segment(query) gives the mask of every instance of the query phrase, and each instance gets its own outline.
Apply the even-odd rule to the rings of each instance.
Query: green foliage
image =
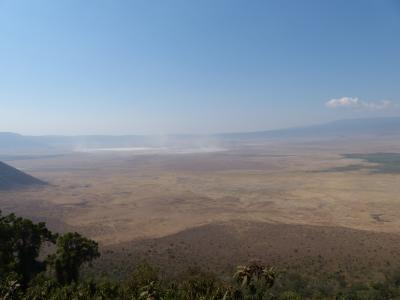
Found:
[[[155,286],[153,285],[159,281],[159,275],[158,270],[147,263],[142,263],[136,267],[132,274],[127,278],[123,284],[124,292],[127,295],[138,298],[141,294],[145,292],[144,286],[149,288]]]
[[[0,299],[23,299],[22,295],[25,294],[26,299],[50,299],[46,295],[51,294],[55,291],[65,290],[63,293],[67,293],[68,289],[66,286],[62,286],[50,279],[44,277],[44,272],[49,261],[53,264],[57,278],[61,284],[70,283],[78,280],[80,267],[85,263],[90,261],[99,256],[98,247],[97,243],[81,236],[77,233],[70,233],[60,236],[49,231],[44,223],[33,223],[31,220],[17,217],[13,214],[3,216],[0,210]],[[48,242],[53,244],[57,241],[57,250],[55,254],[47,257],[45,261],[39,261],[38,258],[40,250],[44,243]]]
[[[268,294],[269,289],[274,285],[276,278],[276,273],[274,269],[270,267],[266,267],[257,263],[253,263],[247,266],[239,266],[234,276],[241,288],[242,293],[250,295],[250,299],[264,299]]]
[[[15,300],[20,299],[23,294],[23,292],[21,288],[20,279],[17,273],[11,272],[4,276],[4,274],[0,280],[0,299],[9,300]]]
[[[74,282],[67,285],[62,285],[51,279],[47,279],[37,282],[27,290],[23,299],[30,300],[68,300],[72,299],[81,300],[89,300],[91,299],[96,300],[117,299],[121,299],[118,285],[108,282],[99,282],[87,281],[76,283]]]
[[[55,254],[49,257],[49,260],[54,267],[57,281],[62,284],[69,284],[73,282],[77,282],[79,278],[79,270],[84,263],[89,263],[96,258],[100,256],[98,249],[98,244],[94,241],[88,239],[75,232],[76,233],[68,233],[61,236],[57,239],[57,249]]]
[[[159,271],[148,263],[144,262],[144,263],[139,264],[128,278],[125,283],[125,284],[129,289],[134,290],[144,286],[148,285],[152,282],[158,282],[159,280]]]
[[[8,275],[9,273],[14,272],[20,276],[20,282],[24,288],[34,276],[45,269],[45,264],[37,260],[41,246],[45,242],[50,242],[54,243],[56,236],[47,229],[44,223],[35,224],[30,220],[18,217],[13,214],[2,216],[0,210],[0,278]]]
[[[302,298],[298,293],[291,291],[285,291],[287,292],[283,292],[280,296],[279,299],[282,300],[301,300]]]
[[[164,299],[163,296],[163,290],[158,283],[154,282],[150,282],[150,283],[140,289],[139,300],[160,300]]]
[[[228,291],[229,287],[225,284],[217,277],[213,274],[203,272],[200,270],[191,269],[180,282],[176,285],[179,292],[176,296],[180,299],[211,299],[209,300],[218,299],[222,299]]]

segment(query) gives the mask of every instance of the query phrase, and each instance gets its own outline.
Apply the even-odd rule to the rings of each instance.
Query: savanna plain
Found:
[[[40,156],[6,157],[6,162],[48,183],[45,187],[0,192],[0,204],[3,212],[13,212],[36,221],[46,221],[49,228],[55,231],[77,231],[100,243],[102,255],[95,263],[91,272],[108,269],[117,277],[127,274],[139,263],[146,261],[159,266],[163,271],[176,273],[188,267],[197,267],[215,272],[231,273],[233,266],[251,261],[259,261],[282,269],[289,268],[321,273],[341,270],[346,276],[379,278],[392,267],[397,269],[400,255],[400,154],[399,139],[382,137],[378,140],[369,138],[358,138],[273,140],[266,142],[228,144],[215,151],[196,151],[184,153],[136,153],[132,151],[113,151],[79,152]]]

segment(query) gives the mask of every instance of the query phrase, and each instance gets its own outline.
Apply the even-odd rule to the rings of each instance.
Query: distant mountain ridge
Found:
[[[150,135],[100,135],[66,136],[25,136],[13,133],[4,133],[0,132],[0,159],[10,155],[15,155],[34,154],[38,155],[47,154],[55,154],[89,148],[126,147],[159,147],[182,146],[207,146],[207,143],[211,144],[215,144],[234,141],[249,140],[272,139],[278,138],[282,139],[301,138],[326,138],[368,136],[372,137],[381,136],[400,135],[400,117],[393,117],[389,118],[373,118],[351,119],[340,120],[322,124],[300,127],[271,130],[248,132],[226,133],[207,135],[168,135],[164,136]]]
[[[299,127],[260,131],[236,133],[231,133],[221,134],[222,137],[239,138],[272,138],[311,137],[353,136],[357,135],[361,136],[374,135],[387,135],[400,134],[400,117],[382,118],[371,118],[349,119],[344,119],[321,124]]]
[[[45,152],[49,151],[51,147],[47,144],[42,142],[39,138],[31,136],[26,136],[14,133],[4,132],[0,132],[0,154],[7,154],[26,153],[26,154],[34,152],[35,153]]]
[[[38,185],[45,185],[46,183],[15,168],[0,161],[0,190],[8,190],[26,187]]]

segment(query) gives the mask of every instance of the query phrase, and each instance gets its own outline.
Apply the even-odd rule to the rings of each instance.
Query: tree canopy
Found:
[[[77,282],[79,277],[79,268],[85,263],[87,263],[100,256],[97,243],[82,236],[78,232],[68,233],[59,237],[56,244],[57,248],[56,253],[49,258],[49,261],[54,265],[57,280],[63,284],[68,284],[72,282]]]
[[[0,210],[0,274],[6,274],[13,272],[19,274],[21,280],[21,284],[25,286],[33,277],[36,274],[44,270],[45,266],[45,262],[41,262],[37,260],[41,246],[46,242],[54,243],[57,237],[57,235],[49,231],[46,227],[45,223],[34,223],[30,220],[15,216],[13,213],[3,217]]]

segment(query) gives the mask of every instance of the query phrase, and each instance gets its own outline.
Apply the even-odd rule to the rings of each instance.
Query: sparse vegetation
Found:
[[[197,269],[191,269],[180,277],[170,278],[161,276],[159,270],[145,263],[137,266],[130,276],[118,281],[109,276],[100,276],[93,278],[79,275],[82,266],[99,257],[98,244],[76,233],[67,233],[63,235],[54,234],[47,229],[44,223],[35,223],[27,219],[17,217],[13,214],[4,216],[0,214],[0,300],[51,299],[57,300],[70,299],[97,299],[166,300],[178,299],[188,300],[279,299],[285,300],[308,299],[395,299],[400,296],[400,277],[398,272],[387,274],[383,280],[376,282],[356,282],[348,281],[344,272],[339,271],[319,277],[303,274],[301,270],[277,271],[260,263],[254,263],[238,267],[234,276],[228,278]],[[40,248],[47,242],[55,245],[55,250],[44,259],[39,259]]]
[[[388,153],[378,152],[376,153],[369,153],[365,154],[361,153],[353,153],[344,155],[345,158],[354,159],[360,159],[365,161],[369,163],[376,164],[368,168],[375,173],[381,173],[396,174],[400,173],[400,153]]]

